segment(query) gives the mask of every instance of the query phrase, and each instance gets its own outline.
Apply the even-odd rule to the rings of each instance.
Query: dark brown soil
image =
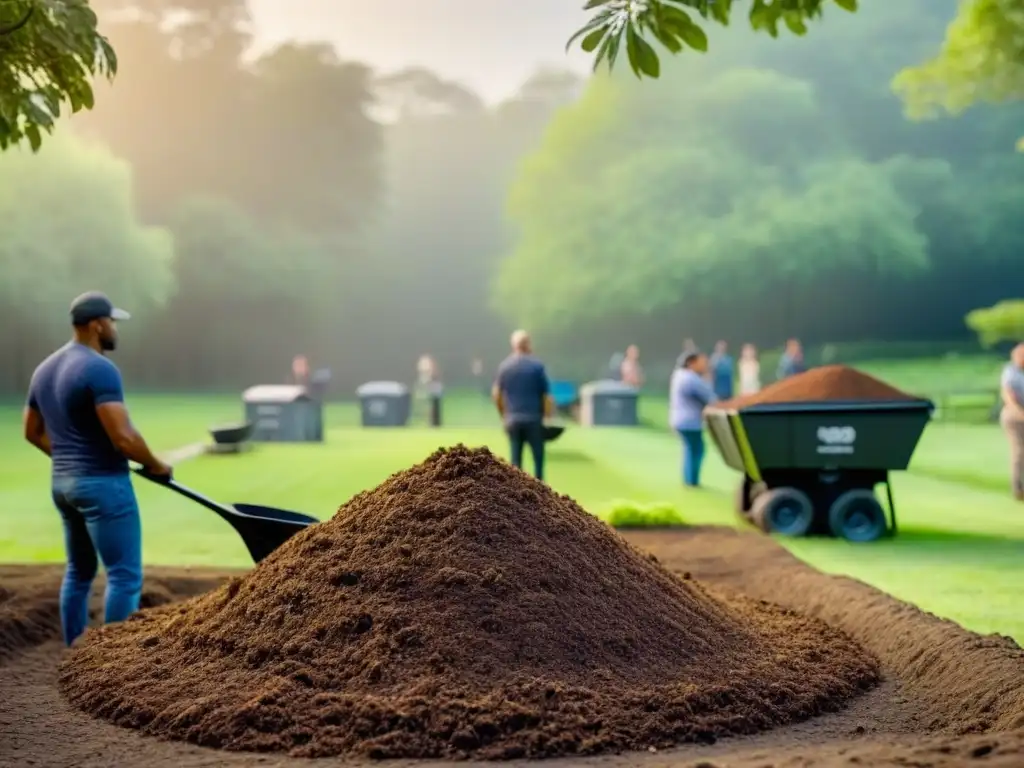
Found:
[[[152,609],[125,623],[88,633],[62,667],[61,685],[71,703],[87,712],[154,735],[230,750],[282,751],[298,756],[362,755],[377,758],[531,758],[657,748],[755,732],[838,709],[878,681],[878,661],[841,631],[767,603],[677,578],[574,503],[483,450],[458,447],[435,455],[343,506],[332,520],[298,534],[246,576],[187,603]]]
[[[757,734],[663,751],[590,758],[555,759],[545,765],[580,768],[584,763],[612,768],[711,768],[821,768],[858,766],[944,768],[977,764],[992,768],[1018,768],[1024,764],[1024,651],[1007,639],[975,635],[849,579],[823,575],[800,563],[766,537],[720,529],[686,529],[675,532],[629,533],[630,542],[656,555],[665,567],[681,576],[684,570],[715,590],[769,600],[844,630],[880,658],[884,681],[837,712]],[[149,768],[232,768],[253,765],[295,768],[353,765],[333,758],[313,760],[208,749],[152,738],[93,719],[68,705],[58,690],[56,668],[63,655],[55,606],[61,571],[56,567],[0,566],[0,583],[5,590],[0,609],[0,637],[7,637],[7,659],[0,662],[0,765],[106,768],[112,765],[143,765]],[[147,574],[147,599],[151,602],[193,596],[227,580],[232,574],[151,569]],[[11,629],[33,625],[33,632]]]
[[[864,373],[843,365],[832,365],[814,368],[804,373],[789,377],[765,387],[758,392],[738,397],[716,404],[716,408],[739,409],[762,404],[773,404],[797,402],[868,401],[913,400],[917,398]]]

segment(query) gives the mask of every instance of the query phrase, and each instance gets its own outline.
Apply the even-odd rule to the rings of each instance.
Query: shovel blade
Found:
[[[241,537],[254,561],[259,563],[297,533],[318,522],[315,518],[294,512],[256,505],[238,503],[232,505],[236,513],[229,521]]]

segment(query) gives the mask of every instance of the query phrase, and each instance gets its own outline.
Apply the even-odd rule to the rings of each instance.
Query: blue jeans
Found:
[[[122,621],[139,608],[143,580],[141,546],[141,525],[138,505],[129,475],[79,477],[55,476],[52,481],[52,498],[63,520],[67,564],[60,594],[60,613],[65,643],[69,646],[84,632],[88,622],[88,602],[93,581],[97,573],[99,556],[107,575],[107,586],[105,596],[105,623]]]
[[[506,425],[506,430],[510,441],[511,463],[518,468],[522,468],[524,446],[528,445],[532,453],[536,478],[543,481],[544,469],[544,458],[545,446],[543,424],[538,420],[537,422],[514,423]]]
[[[700,472],[705,450],[703,431],[699,429],[691,430],[687,428],[678,430],[682,440],[683,450],[683,463],[682,472],[684,484],[688,486],[695,487],[699,485]]]

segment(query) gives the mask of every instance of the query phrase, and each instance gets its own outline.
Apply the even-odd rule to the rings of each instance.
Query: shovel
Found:
[[[177,482],[173,477],[153,475],[138,467],[136,474],[152,482],[168,488],[216,513],[230,524],[242,538],[254,562],[258,563],[296,533],[319,522],[316,518],[303,514],[274,508],[242,503],[223,505]]]

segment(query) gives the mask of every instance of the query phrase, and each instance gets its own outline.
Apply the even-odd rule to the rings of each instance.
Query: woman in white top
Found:
[[[738,365],[740,390],[740,395],[746,395],[758,392],[761,388],[760,371],[757,349],[752,343],[743,345]]]

